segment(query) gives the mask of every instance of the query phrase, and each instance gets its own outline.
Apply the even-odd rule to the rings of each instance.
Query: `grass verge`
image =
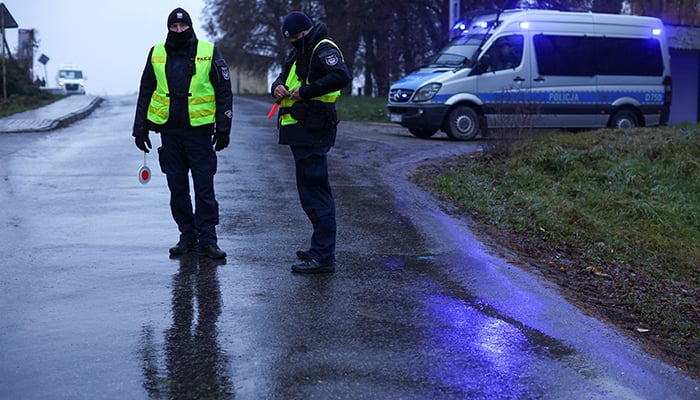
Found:
[[[338,100],[336,105],[340,121],[341,120],[365,122],[389,122],[386,112],[386,106],[387,102],[385,97],[353,96],[341,96]]]
[[[514,145],[507,151],[487,151],[442,161],[440,166],[424,166],[417,171],[417,180],[426,184],[445,200],[456,205],[505,246],[520,253],[547,276],[575,292],[575,296],[583,305],[593,306],[616,324],[658,348],[677,365],[699,377],[700,365],[700,139],[697,126],[624,131],[600,130],[581,133],[542,133]]]
[[[50,104],[66,96],[63,95],[57,95],[46,92],[42,92],[35,95],[12,95],[5,99],[0,99],[0,118],[6,117],[17,113],[34,109]]]

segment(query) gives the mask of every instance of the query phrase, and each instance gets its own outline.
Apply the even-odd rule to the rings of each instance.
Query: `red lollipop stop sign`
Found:
[[[150,169],[146,164],[146,154],[144,151],[144,165],[139,169],[138,174],[139,182],[142,184],[146,184],[150,181],[151,177],[151,173]]]
[[[145,184],[149,182],[151,177],[151,173],[150,168],[144,165],[144,166],[140,168],[139,173],[139,180],[141,184]]]

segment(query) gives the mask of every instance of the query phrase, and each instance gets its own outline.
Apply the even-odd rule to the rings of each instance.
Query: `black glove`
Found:
[[[135,136],[135,143],[138,148],[146,153],[149,153],[149,149],[153,148],[152,147],[148,134],[144,134],[146,135],[141,135]]]
[[[216,133],[213,138],[212,142],[215,146],[215,151],[219,151],[224,149],[225,148],[229,145],[230,139],[229,134],[220,133]]]

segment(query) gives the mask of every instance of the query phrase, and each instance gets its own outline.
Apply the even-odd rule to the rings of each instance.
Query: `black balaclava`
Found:
[[[188,47],[191,41],[195,36],[190,15],[183,8],[176,8],[169,14],[167,23],[168,29],[168,34],[166,40],[166,47],[174,50]],[[174,32],[169,29],[172,24],[177,22],[184,23],[191,28],[181,32]]]
[[[282,26],[283,35],[288,38],[312,27],[313,24],[310,18],[304,13],[297,11],[293,11],[287,15],[284,19]],[[291,43],[299,52],[303,52],[305,44],[305,37],[303,37]]]
[[[305,45],[305,41],[306,35],[295,41],[291,42],[292,45],[296,48],[298,52],[303,53],[303,52]]]

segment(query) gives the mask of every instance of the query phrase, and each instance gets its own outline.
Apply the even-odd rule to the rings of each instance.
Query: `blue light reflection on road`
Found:
[[[427,347],[443,349],[446,353],[444,359],[450,360],[449,364],[441,364],[433,372],[439,375],[434,378],[451,387],[470,387],[473,394],[478,395],[481,388],[499,388],[501,398],[528,398],[533,396],[535,388],[528,386],[522,378],[534,356],[527,338],[520,328],[500,319],[486,315],[463,300],[440,295],[431,295],[426,298],[426,305],[429,316],[434,322],[433,327],[426,339],[433,342]],[[481,371],[478,376],[473,375],[475,371]]]

